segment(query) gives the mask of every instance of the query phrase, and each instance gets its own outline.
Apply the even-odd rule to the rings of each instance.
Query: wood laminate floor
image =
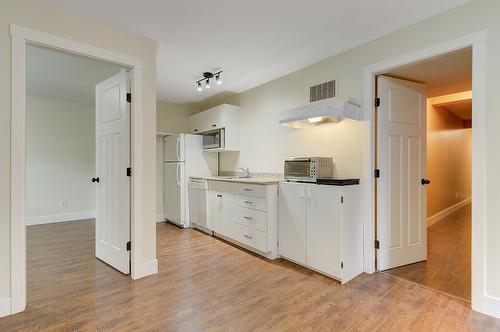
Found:
[[[28,306],[26,311],[0,320],[0,331],[232,331],[484,331],[500,330],[500,321],[472,311],[468,304],[430,289],[387,274],[361,275],[342,287],[338,282],[286,261],[269,262],[197,231],[181,229],[166,223],[157,224],[157,252],[160,272],[156,275],[134,281],[94,258],[93,220],[28,227]]]
[[[438,290],[465,300],[470,302],[471,296],[471,204],[468,204],[437,223],[430,226],[427,231],[428,253],[427,261],[409,265],[389,270],[385,272]]]

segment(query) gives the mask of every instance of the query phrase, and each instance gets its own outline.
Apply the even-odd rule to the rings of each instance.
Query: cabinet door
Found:
[[[219,233],[220,231],[220,214],[222,202],[220,196],[221,195],[218,191],[210,190],[208,194],[208,228],[213,231]]]
[[[341,276],[341,189],[333,186],[311,185],[306,185],[307,205],[307,264],[315,269],[338,278],[342,277]]]
[[[234,224],[234,196],[231,191],[226,190],[221,192],[222,197],[221,197],[220,226],[220,233],[231,238],[234,234],[233,230]]]
[[[306,205],[305,188],[303,184],[295,183],[280,183],[279,188],[279,255],[302,264],[306,264]]]
[[[233,183],[218,181],[209,181],[209,222],[212,228],[212,230],[226,236],[231,236],[234,213]]]

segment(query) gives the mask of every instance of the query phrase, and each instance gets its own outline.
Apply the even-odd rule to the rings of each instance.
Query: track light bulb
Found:
[[[203,91],[201,84],[201,82],[198,82],[197,85],[197,91],[201,91],[199,92]]]
[[[210,89],[211,88],[209,79],[207,79],[206,82],[205,87],[206,89]]]

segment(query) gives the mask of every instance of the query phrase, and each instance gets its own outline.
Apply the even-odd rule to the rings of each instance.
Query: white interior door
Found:
[[[96,257],[120,271],[126,274],[130,273],[130,253],[127,249],[127,244],[130,240],[130,178],[127,174],[127,169],[130,165],[130,106],[127,100],[127,94],[129,90],[129,81],[127,71],[123,70],[116,75],[97,85],[95,91],[96,105],[95,109],[96,121],[96,174],[99,180],[97,184],[96,243]]]
[[[426,90],[425,85],[394,78],[379,76],[377,80],[380,103],[378,110],[378,141],[377,145],[378,157],[378,167],[380,171],[377,188],[378,213],[377,218],[378,238],[380,245],[377,255],[378,270],[383,270],[420,261],[426,260],[427,254],[426,209],[426,189],[423,183],[426,175]]]

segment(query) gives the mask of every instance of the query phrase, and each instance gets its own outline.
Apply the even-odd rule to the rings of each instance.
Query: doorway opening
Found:
[[[80,296],[80,292],[74,292],[75,288],[96,287],[91,277],[97,274],[104,278],[108,274],[130,273],[130,253],[126,245],[130,238],[130,180],[125,171],[130,165],[130,106],[126,99],[129,88],[129,74],[127,69],[114,64],[33,44],[26,43],[25,129],[26,159],[26,253],[27,299],[32,306],[44,305],[48,290],[53,295],[57,288],[65,292],[63,296]]]
[[[377,142],[376,147],[376,164],[381,174],[376,183],[376,232],[379,245],[376,260],[376,269],[424,285],[469,302],[471,301],[471,240],[472,204],[472,46],[461,49],[414,63],[382,73],[376,79],[376,94],[380,101],[376,117]]]

